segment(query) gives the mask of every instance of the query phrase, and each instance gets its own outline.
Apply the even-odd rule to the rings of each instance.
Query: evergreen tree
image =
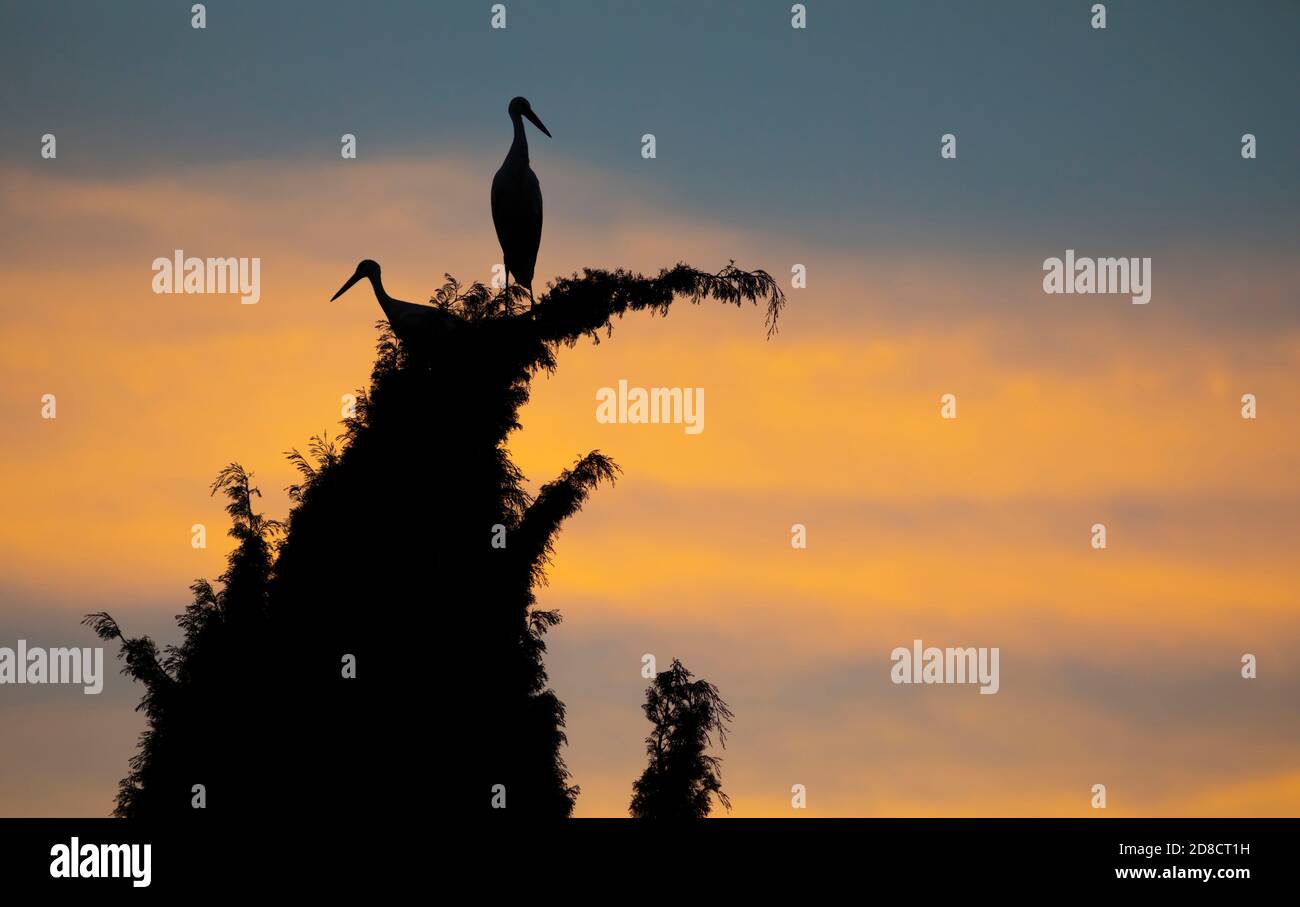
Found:
[[[714,797],[730,811],[730,801],[722,790],[720,776],[720,759],[706,752],[716,732],[720,746],[725,747],[727,727],[734,716],[714,685],[701,679],[692,681],[692,674],[675,658],[669,669],[658,674],[646,692],[645,715],[654,727],[646,741],[649,764],[634,785],[630,811],[633,818],[672,819],[705,818],[710,814]]]
[[[613,319],[636,309],[666,314],[675,297],[740,304],[767,297],[769,335],[784,298],[770,275],[729,268],[712,275],[680,265],[654,277],[595,270],[555,282],[530,312],[517,285],[494,294],[478,283],[466,290],[451,279],[434,295],[427,333],[398,341],[383,322],[371,380],[338,439],[314,438],[306,454],[287,452],[302,478],[290,491],[292,506],[272,562],[269,537],[282,527],[253,513],[247,476],[227,470],[214,486],[231,496],[237,546],[220,591],[196,582],[195,603],[181,618],[186,642],[160,664],[152,640],[126,639],[106,613],[88,618],[103,637],[121,640],[127,673],[144,683],[148,726],[119,801],[119,814],[154,815],[188,807],[190,783],[207,783],[210,809],[357,817],[423,810],[455,815],[568,816],[577,793],[563,760],[565,706],[548,686],[543,635],[560,617],[535,605],[559,528],[618,467],[598,451],[589,452],[531,496],[506,447],[536,373],[554,371],[559,348],[611,331]],[[491,809],[493,786],[505,786],[506,810]]]

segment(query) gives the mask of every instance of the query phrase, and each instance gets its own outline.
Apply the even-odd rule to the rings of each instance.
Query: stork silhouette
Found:
[[[508,112],[513,124],[514,137],[507,156],[493,179],[491,190],[491,206],[494,225],[503,254],[508,286],[510,273],[514,275],[516,282],[526,288],[532,301],[532,282],[540,242],[543,219],[542,198],[539,181],[530,166],[526,136],[522,120],[526,117],[547,136],[552,136],[532,109],[528,99],[516,97],[509,102]]]
[[[367,258],[359,263],[354,273],[334,295],[330,301],[335,301],[361,279],[369,279],[377,299],[395,335],[405,343],[416,343],[428,338],[435,329],[448,327],[457,320],[455,316],[432,307],[414,304],[395,299],[387,294],[382,285],[380,264]]]

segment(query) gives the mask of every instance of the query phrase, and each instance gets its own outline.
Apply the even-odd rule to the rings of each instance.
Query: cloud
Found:
[[[763,266],[785,282],[795,262],[809,265],[809,289],[792,291],[780,334],[766,341],[760,311],[680,306],[665,319],[627,318],[608,341],[562,350],[557,374],[539,377],[510,450],[535,487],[593,448],[613,456],[626,472],[565,527],[542,605],[564,611],[547,664],[571,717],[568,759],[584,789],[583,814],[621,814],[642,758],[640,654],[676,657],[721,687],[740,718],[723,774],[742,814],[786,814],[790,783],[807,783],[811,814],[1083,814],[1092,782],[1109,783],[1116,813],[1250,812],[1273,778],[1294,811],[1293,675],[1280,670],[1300,633],[1293,605],[1300,465],[1293,421],[1300,336],[1285,303],[1296,265],[1263,255],[1178,248],[1157,259],[1154,301],[1146,308],[1100,297],[1043,297],[1039,263],[1054,250],[1016,248],[979,258],[931,249],[902,254],[834,246],[801,249],[798,238],[675,213],[648,188],[552,158],[543,174],[548,210],[540,273],[565,274],[588,264],[653,270],[686,259],[700,267]],[[234,459],[255,470],[269,514],[283,516],[293,475],[282,453],[337,425],[342,396],[366,382],[379,310],[361,287],[333,305],[325,302],[363,256],[380,260],[390,293],[421,302],[449,270],[465,281],[488,279],[498,254],[485,196],[494,166],[448,158],[311,165],[247,162],[114,179],[6,170],[0,213],[24,228],[0,252],[6,343],[0,353],[0,413],[6,427],[5,520],[0,532],[6,615],[36,605],[60,627],[104,603],[139,602],[141,624],[165,629],[194,577],[220,574],[228,544],[221,504],[206,493],[215,471]],[[85,750],[95,774],[55,761],[37,778],[42,748],[108,720],[73,703],[30,719],[37,739],[6,769],[66,791],[49,809],[97,813],[130,753],[134,726]],[[885,682],[888,650],[912,639],[1005,648],[1003,693],[982,698],[954,688],[898,689]],[[190,254],[262,257],[263,300],[153,295],[149,262],[177,247]],[[600,425],[594,418],[596,389],[618,382],[706,389],[706,431],[689,437],[677,426]],[[1247,683],[1233,673],[1243,651],[1261,655],[1262,678]],[[41,809],[34,793],[10,789],[1,796],[18,811]],[[1257,394],[1260,419],[1240,419],[1240,395]],[[1088,547],[1092,523],[1107,523],[1110,548]],[[58,420],[39,418],[43,393],[58,394]],[[941,394],[958,396],[958,420],[939,418]],[[808,550],[789,547],[794,522],[808,526]],[[192,524],[206,524],[208,549],[190,547]]]

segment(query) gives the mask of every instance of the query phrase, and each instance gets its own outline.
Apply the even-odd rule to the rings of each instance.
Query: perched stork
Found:
[[[513,273],[516,283],[524,286],[532,298],[532,282],[540,242],[543,219],[542,198],[539,181],[530,166],[527,142],[522,119],[526,117],[547,136],[551,135],[532,109],[530,104],[524,97],[516,97],[509,102],[508,112],[513,124],[513,142],[503,163],[495,175],[491,189],[491,206],[494,225],[503,253],[508,285],[509,275]]]
[[[330,300],[335,301],[355,284],[364,278],[371,282],[375,295],[395,335],[405,343],[419,342],[429,338],[436,328],[445,328],[456,321],[455,316],[432,307],[414,304],[392,298],[384,290],[381,280],[381,269],[377,262],[367,259],[359,263],[354,273]]]

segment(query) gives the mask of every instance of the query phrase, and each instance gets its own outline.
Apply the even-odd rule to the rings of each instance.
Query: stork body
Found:
[[[418,342],[429,337],[435,329],[446,327],[455,320],[454,316],[433,307],[414,304],[396,299],[388,295],[382,284],[380,267],[377,262],[368,259],[360,262],[354,274],[330,300],[336,300],[361,279],[369,279],[378,302],[395,335],[405,343]]]
[[[491,189],[491,206],[494,225],[503,254],[508,283],[509,274],[532,295],[532,283],[540,242],[543,219],[542,196],[538,179],[531,169],[523,118],[527,118],[550,138],[550,133],[532,110],[527,99],[517,97],[511,101],[508,109],[514,132],[513,142],[503,163],[495,175]]]

